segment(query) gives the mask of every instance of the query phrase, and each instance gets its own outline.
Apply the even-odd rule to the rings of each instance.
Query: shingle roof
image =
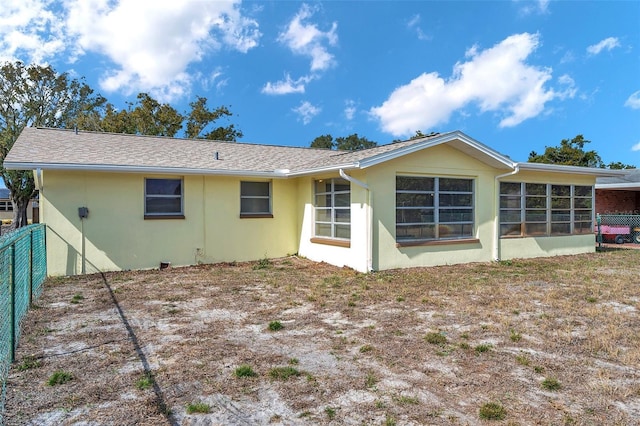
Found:
[[[190,139],[79,131],[60,129],[27,127],[23,131],[4,161],[5,167],[34,169],[39,167],[45,169],[66,169],[91,168],[97,170],[145,170],[187,171],[193,173],[283,173],[304,173],[308,171],[341,167],[349,168],[356,167],[359,161],[418,144],[428,139],[412,140],[351,152],[322,149],[253,144]]]
[[[20,163],[47,165],[51,168],[60,167],[86,166],[119,168],[184,169],[207,171],[230,171],[273,172],[279,169],[296,169],[307,163],[330,156],[335,155],[335,151],[321,149],[301,148],[176,138],[140,136],[135,135],[91,132],[31,127],[24,129],[5,160],[5,164]]]
[[[343,169],[364,168],[427,148],[444,143],[493,167],[510,170],[518,167],[535,171],[573,173],[603,176],[616,174],[606,170],[577,167],[518,163],[458,131],[431,135],[424,138],[404,141],[352,152],[336,151],[325,149],[307,148],[159,137],[29,127],[24,129],[4,161],[6,169],[44,169],[194,174],[229,174],[251,176],[291,176]]]
[[[596,183],[596,187],[605,189],[609,188],[614,189],[630,189],[637,190],[640,186],[640,169],[632,169],[630,170],[623,170],[624,175],[612,177],[601,177],[597,178]]]

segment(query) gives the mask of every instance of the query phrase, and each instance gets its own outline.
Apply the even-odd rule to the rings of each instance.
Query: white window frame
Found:
[[[395,187],[396,201],[395,209],[396,217],[396,240],[397,244],[409,243],[467,240],[473,239],[475,235],[475,179],[471,177],[445,176],[421,176],[405,174],[396,175]],[[398,178],[429,179],[433,180],[433,190],[422,190],[398,189]],[[425,195],[433,198],[433,206],[405,206],[399,205],[398,194],[406,194]],[[416,226],[433,226],[433,237],[416,238],[399,236],[399,230],[403,228],[415,227]],[[433,221],[412,222],[398,221],[398,216],[404,211],[432,211]],[[470,183],[471,191],[453,191],[440,189],[440,179],[466,181]],[[470,195],[470,205],[453,206],[441,205],[441,198],[445,195]],[[471,220],[441,220],[442,213],[446,210],[455,211],[455,210],[466,211],[471,210],[470,214]],[[452,236],[445,234],[444,229],[449,226],[466,225],[472,227],[470,232]]]
[[[162,178],[150,177],[144,179],[144,215],[145,219],[154,219],[177,218],[184,218],[184,180],[181,178]],[[148,188],[148,181],[160,181],[162,180],[167,181],[176,181],[180,182],[180,195],[172,194],[150,194],[147,192]],[[148,212],[148,200],[167,199],[175,199],[179,197],[180,203],[180,212]]]
[[[273,217],[272,210],[272,181],[240,181],[240,218],[269,218]],[[260,212],[252,211],[242,211],[243,205],[242,200],[257,200],[259,199],[261,200],[268,199],[268,210]],[[268,189],[268,195],[244,195],[243,188],[244,184],[266,184]]]
[[[351,191],[350,182],[340,178],[333,178],[335,179],[314,180],[314,198],[313,203],[314,207],[313,234],[315,238],[324,239],[332,239],[340,241],[350,241],[351,237]],[[336,206],[336,195],[349,194],[349,200],[346,206]],[[317,192],[317,184],[324,181],[329,181],[331,185],[329,191]],[[318,225],[330,226],[330,235],[320,235],[317,233]],[[329,206],[318,206],[317,200],[319,196],[329,197],[330,201]],[[349,230],[349,237],[341,237],[337,236],[338,232],[338,228],[345,228],[346,226]],[[349,220],[348,222],[337,220],[338,213],[343,213],[348,212]],[[329,220],[318,220],[320,210],[328,212]],[[349,186],[349,190],[336,190],[336,183]]]
[[[581,235],[593,233],[595,197],[594,185],[583,185],[552,183],[511,182],[500,182],[500,207],[499,222],[501,238]],[[545,194],[527,194],[527,185],[545,186]],[[519,194],[507,193],[503,191],[503,184],[519,185]],[[527,200],[535,199],[544,200],[544,206],[531,207],[531,203],[527,206]],[[570,187],[569,195],[554,194],[554,189],[561,187]],[[519,207],[504,206],[508,198],[515,200],[520,199]],[[544,220],[532,220],[531,212],[544,212]],[[558,225],[569,225],[569,232],[558,231]],[[569,207],[560,207],[557,203],[564,199],[569,201]],[[503,215],[510,213],[512,218],[518,216],[520,220],[504,220]],[[536,226],[545,231],[530,232],[528,225]],[[587,195],[580,195],[588,187]],[[519,227],[518,234],[512,231]],[[511,227],[511,232],[507,233],[507,228]],[[591,204],[590,208],[583,205]],[[581,187],[579,195],[577,189]],[[586,214],[589,219],[584,219]]]

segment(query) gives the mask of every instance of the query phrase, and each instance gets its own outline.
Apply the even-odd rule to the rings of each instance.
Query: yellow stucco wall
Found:
[[[239,218],[240,200],[240,178],[184,176],[184,219],[144,219],[144,177],[176,177],[155,175],[45,171],[43,175],[43,187],[41,191],[41,221],[47,224],[48,270],[50,275],[64,275],[81,273],[82,267],[82,230],[84,230],[86,272],[131,269],[156,268],[162,262],[169,262],[174,266],[226,261],[241,261],[280,256],[296,252],[298,232],[296,208],[296,181],[272,180],[273,218],[259,218],[243,219]],[[82,223],[78,216],[78,207],[88,207],[90,214]]]
[[[493,223],[495,208],[491,201],[494,197],[494,176],[504,172],[496,170],[481,162],[472,158],[449,146],[441,145],[384,163],[367,170],[369,183],[373,189],[374,233],[373,265],[376,270],[422,266],[430,266],[491,260],[493,233]],[[396,247],[395,232],[396,213],[395,206],[395,179],[397,175],[407,175],[467,178],[475,179],[475,238],[479,239],[478,243],[404,247]]]
[[[351,183],[351,239],[349,248],[314,242],[313,180],[340,177],[337,173],[304,177],[271,180],[273,218],[240,218],[240,180],[259,180],[212,176],[183,176],[184,211],[185,219],[144,220],[144,177],[177,177],[170,176],[134,174],[44,171],[41,192],[41,221],[47,224],[48,270],[50,275],[78,274],[82,269],[82,244],[84,232],[86,273],[112,270],[157,268],[161,262],[169,262],[174,266],[279,257],[296,252],[310,259],[362,271],[486,261],[524,257],[546,256],[587,252],[595,250],[594,235],[496,239],[497,193],[495,176],[505,173],[508,169],[495,169],[447,145],[441,145],[361,170],[347,170],[348,174],[369,186],[369,191],[355,183]],[[472,178],[474,182],[475,241],[406,247],[398,247],[395,238],[395,179],[397,175]],[[593,185],[595,177],[541,172],[522,172],[503,181]],[[78,216],[78,207],[87,207],[91,213],[82,223]]]

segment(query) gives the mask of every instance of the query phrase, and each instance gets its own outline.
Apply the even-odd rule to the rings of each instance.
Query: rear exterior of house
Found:
[[[25,129],[4,163],[7,167],[33,169],[40,194],[40,220],[47,224],[48,271],[52,276],[115,270],[156,268],[167,262],[174,266],[274,258],[296,253],[314,260],[365,271],[590,252],[594,250],[594,186],[596,176],[607,175],[607,171],[570,167],[516,163],[458,131],[351,153],[200,141],[188,141],[82,132],[47,129]],[[179,152],[171,164],[161,164],[181,144],[200,164],[190,168],[190,155],[181,160]],[[109,150],[102,160],[91,157],[91,143]],[[118,143],[127,155],[117,156]],[[146,143],[154,145],[150,155]],[[59,149],[46,149],[54,143]]]

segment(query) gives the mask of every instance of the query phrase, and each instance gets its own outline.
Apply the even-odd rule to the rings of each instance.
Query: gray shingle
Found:
[[[294,172],[345,165],[352,165],[363,159],[420,142],[416,140],[380,146],[364,150],[349,152],[321,149],[200,140],[104,133],[30,127],[24,129],[5,161],[9,164],[14,163],[55,166],[86,166],[123,168],[188,169],[205,173],[225,172],[260,172],[271,173],[278,170],[287,170]]]

